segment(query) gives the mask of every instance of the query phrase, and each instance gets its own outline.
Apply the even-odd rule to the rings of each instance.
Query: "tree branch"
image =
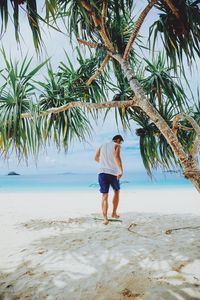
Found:
[[[100,26],[99,31],[99,33],[105,45],[109,51],[113,52],[114,49],[112,43],[111,43],[106,30],[106,24],[105,26],[106,21],[107,11],[107,0],[103,0],[103,3],[101,16],[101,20],[97,18],[96,14],[95,13],[89,3],[88,4],[85,0],[81,0],[81,3],[84,8],[90,13],[93,19],[95,26],[98,27]],[[95,80],[103,69],[104,69],[110,58],[110,57],[111,56],[107,55],[102,63],[102,64],[99,69],[96,70],[95,74],[90,77],[86,84],[89,85],[91,84],[93,80]],[[96,44],[94,43],[92,43],[82,40],[78,39],[78,41],[79,41],[86,45],[92,44]]]
[[[136,97],[135,96],[132,100],[122,101],[111,101],[100,103],[90,103],[78,101],[76,102],[71,102],[59,107],[54,107],[47,110],[36,113],[37,118],[38,117],[42,117],[51,114],[57,114],[64,111],[78,107],[83,108],[85,108],[89,110],[96,109],[105,109],[117,107],[118,108],[126,108],[130,107],[137,106],[137,102],[138,98]],[[24,118],[32,118],[34,115],[31,113],[22,113],[21,116],[22,120]]]
[[[178,124],[178,129],[180,129],[184,131],[192,131],[195,130],[191,127],[187,127],[180,124]]]
[[[101,17],[101,25],[102,33],[107,39],[107,43],[108,41],[111,47],[109,49],[113,48],[111,41],[110,42],[108,31],[107,33],[106,25],[107,9],[107,0],[103,0],[102,10]],[[113,51],[115,49],[112,49],[112,50]]]
[[[123,58],[126,60],[127,60],[132,46],[143,23],[145,18],[151,9],[158,1],[159,0],[152,0],[145,8],[140,15],[136,23],[135,24],[134,29],[130,37],[127,45],[125,49]]]
[[[98,44],[93,42],[91,42],[78,38],[77,37],[77,41],[81,44],[83,44],[92,48],[97,48],[98,46]]]
[[[94,74],[95,75],[92,75],[86,83],[86,85],[90,85],[98,76],[102,70],[106,67],[107,64],[110,59],[110,55],[107,55],[103,61],[101,65],[96,71]]]
[[[123,58],[126,60],[127,60],[132,46],[142,25],[144,21],[145,18],[151,9],[158,1],[159,0],[151,0],[151,1],[145,8],[140,15],[136,23],[133,31],[130,37],[127,45],[125,50]],[[171,0],[164,0],[172,12],[177,18],[181,23],[183,23],[180,16],[179,11],[175,5],[173,4]]]
[[[97,27],[99,31],[99,33],[105,45],[105,46],[109,51],[114,52],[114,48],[107,34],[103,25],[102,24],[102,20],[101,20],[97,17],[95,12],[93,10],[92,6],[85,0],[80,0],[80,2],[82,5],[88,12],[92,17],[95,27]],[[105,9],[103,6],[103,10]]]
[[[198,124],[192,117],[185,114],[177,114],[173,120],[173,125],[172,129],[175,135],[176,133],[177,135],[177,131],[179,127],[181,129],[182,125],[181,127],[178,123],[181,121],[186,119],[191,125],[195,131],[196,132],[196,136],[192,147],[191,153],[190,153],[193,159],[196,159],[200,146],[200,128]]]
[[[164,0],[164,1],[170,9],[172,12],[177,18],[177,19],[181,20],[180,16],[179,11],[175,5],[173,4],[171,0]],[[182,24],[182,21],[181,22]]]
[[[107,10],[107,0],[103,0],[103,3],[101,17],[101,21],[102,25],[101,26],[103,31],[105,35],[109,38],[109,36],[106,26]],[[109,40],[110,42],[110,39]]]
[[[166,4],[170,9],[172,13],[173,14],[174,14],[181,24],[184,29],[185,30],[186,30],[185,27],[185,25],[181,18],[180,13],[180,12],[176,6],[175,6],[171,0],[164,0],[164,1]]]
[[[101,19],[102,27],[106,32],[106,26],[105,23],[106,25],[107,10],[107,0],[103,0],[102,12]]]
[[[97,17],[95,13],[92,8],[92,7],[87,1],[83,0],[79,1],[81,2],[81,4],[88,12],[92,17],[95,25],[95,27],[101,26],[101,20],[98,18]]]

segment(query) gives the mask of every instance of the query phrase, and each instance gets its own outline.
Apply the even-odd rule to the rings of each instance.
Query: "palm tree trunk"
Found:
[[[150,118],[160,131],[163,135],[171,147],[173,151],[178,158],[183,169],[183,173],[186,178],[191,180],[191,181],[198,191],[200,192],[200,171],[198,167],[197,161],[185,152],[176,135],[168,125],[159,113],[154,107],[148,100],[146,96],[144,91],[137,80],[133,71],[128,61],[125,61],[120,55],[116,54],[111,56],[115,59],[120,63],[122,70],[127,78],[129,82],[131,88],[135,94],[136,98],[136,102],[133,104],[141,108]]]

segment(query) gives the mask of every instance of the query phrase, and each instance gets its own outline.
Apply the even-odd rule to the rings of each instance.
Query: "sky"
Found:
[[[121,127],[117,128],[114,118],[114,113],[110,112],[105,123],[100,119],[99,124],[94,126],[93,138],[83,145],[76,141],[70,147],[67,154],[62,151],[58,152],[54,146],[50,146],[46,151],[42,151],[36,164],[33,158],[29,158],[28,164],[22,161],[19,163],[13,153],[7,161],[0,160],[0,176],[12,171],[18,172],[22,174],[30,174],[76,172],[94,172],[98,170],[97,165],[94,160],[95,151],[101,144],[110,140],[115,134],[120,133],[125,137],[125,141],[122,147],[122,157],[126,171],[130,172],[145,171],[140,157],[139,148],[139,139],[135,134],[136,125],[133,125],[132,132],[123,132]],[[33,66],[50,57],[53,68],[56,69],[60,61],[65,60],[64,50],[66,50],[71,59],[75,61],[75,54],[70,45],[68,36],[60,33],[52,29],[48,29],[43,25],[42,33],[44,44],[44,48],[39,58],[36,54],[32,39],[32,35],[28,25],[25,14],[22,10],[20,23],[21,31],[21,41],[20,45],[16,43],[14,33],[12,22],[9,22],[7,31],[0,40],[1,46],[3,46],[7,54],[20,61],[27,53],[29,57],[33,56]],[[153,9],[144,25],[141,32],[143,36],[148,35],[148,25],[155,19],[157,12]],[[137,5],[135,9],[136,16],[146,2],[145,0],[136,1]],[[194,70],[192,84],[194,90],[197,86],[198,72]],[[40,74],[41,78],[46,72],[44,67]],[[188,68],[188,76],[190,76]],[[42,1],[37,3],[44,3]],[[2,66],[0,61],[0,68]]]

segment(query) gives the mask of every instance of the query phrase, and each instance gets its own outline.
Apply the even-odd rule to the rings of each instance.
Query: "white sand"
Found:
[[[19,193],[15,194],[7,193],[0,193],[0,299],[32,299],[42,300],[47,299],[70,300],[77,299],[86,300],[98,299],[107,300],[130,299],[159,300],[200,299],[200,197],[196,190],[186,188],[182,189],[122,191],[119,210],[123,223],[111,222],[106,226],[92,218],[101,216],[99,191],[86,192],[34,193]],[[180,230],[166,231],[177,228],[185,228]]]

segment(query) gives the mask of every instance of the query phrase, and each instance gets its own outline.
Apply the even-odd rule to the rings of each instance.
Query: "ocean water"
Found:
[[[81,190],[99,190],[97,174],[88,174],[66,173],[62,174],[54,174],[32,175],[22,175],[16,176],[0,175],[0,192],[4,192],[31,191],[48,191]],[[193,185],[187,180],[183,178],[180,173],[173,173],[161,172],[154,175],[154,179],[152,180],[148,177],[146,173],[143,172],[139,173],[129,173],[124,175],[120,182],[121,184],[121,188],[125,190],[132,189],[158,188],[189,187]]]

